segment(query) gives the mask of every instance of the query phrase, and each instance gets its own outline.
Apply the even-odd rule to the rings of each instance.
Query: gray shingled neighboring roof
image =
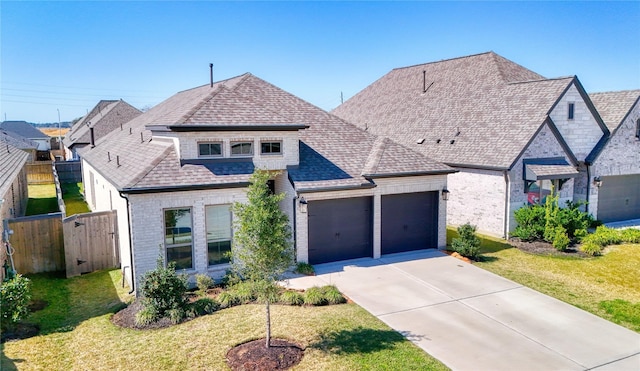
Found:
[[[391,141],[381,141],[372,135],[250,74],[245,74],[234,78],[180,92],[125,124],[122,130],[115,130],[97,142],[96,147],[81,151],[83,158],[120,189],[127,192],[151,191],[165,189],[183,189],[247,185],[253,167],[240,162],[236,163],[226,160],[180,161],[172,141],[152,135],[151,129],[157,130],[161,127],[178,130],[182,127],[199,128],[228,126],[250,128],[256,126],[269,125],[287,130],[290,125],[309,128],[300,132],[300,165],[290,170],[290,178],[295,187],[308,190],[332,187],[358,187],[372,184],[363,175],[399,175],[445,173],[454,172],[450,167],[434,162]],[[375,149],[376,155],[369,155]]]
[[[122,100],[101,100],[88,114],[75,123],[68,133],[64,137],[63,142],[66,147],[71,148],[75,145],[80,144],[89,144],[91,140],[90,135],[90,128],[94,128],[94,140],[97,140],[111,131],[117,129],[120,125],[129,121],[142,113],[142,112]]]
[[[573,83],[579,85],[575,77],[547,79],[492,52],[401,68],[394,69],[336,108],[333,113],[375,134],[391,138],[399,143],[428,157],[451,165],[506,169],[511,167],[545,121],[550,111],[565,90]]]
[[[610,132],[614,133],[640,98],[640,90],[625,90],[627,91],[604,92],[588,94],[590,98]]]
[[[33,150],[37,149],[38,145],[37,143],[29,139],[20,136],[20,135],[0,129],[0,144],[8,143],[17,148],[23,150]]]
[[[0,124],[0,129],[18,134],[20,136],[29,139],[49,139],[49,136],[48,136],[30,124],[25,121],[5,121]]]
[[[4,197],[11,186],[16,177],[23,168],[28,159],[29,155],[28,153],[17,148],[8,142],[0,142],[0,198]]]

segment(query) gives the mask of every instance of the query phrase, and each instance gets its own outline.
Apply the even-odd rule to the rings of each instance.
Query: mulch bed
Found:
[[[142,309],[142,302],[138,299],[125,308],[114,314],[111,318],[111,322],[116,325],[125,328],[144,330],[165,328],[173,325],[168,317],[164,317],[157,321],[143,326],[136,325],[135,319],[136,313]],[[183,321],[189,320],[187,318]]]
[[[542,241],[525,242],[515,238],[511,238],[508,242],[513,246],[527,253],[536,255],[565,257],[584,258],[588,258],[589,256],[578,249],[577,246],[570,246],[564,251],[558,251],[552,244]]]
[[[19,322],[21,323],[17,323],[11,331],[4,331],[0,336],[0,343],[12,340],[18,340],[30,338],[38,335],[40,331],[40,327],[38,325],[24,322]],[[31,313],[44,309],[48,304],[48,302],[43,300],[33,300],[28,304],[28,308]]]
[[[271,345],[268,349],[265,345],[265,339],[259,339],[239,345],[228,351],[227,356],[227,362],[231,369],[235,371],[256,371],[279,370],[286,370],[298,364],[301,360],[304,354],[304,349],[297,344],[283,339],[271,339]]]

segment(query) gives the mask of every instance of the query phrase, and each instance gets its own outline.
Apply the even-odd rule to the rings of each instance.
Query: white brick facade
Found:
[[[594,177],[604,177],[608,176],[640,174],[640,139],[636,138],[635,134],[637,122],[640,118],[640,103],[636,103],[624,121],[618,128],[602,151],[596,159],[592,167],[589,181],[592,182]],[[598,188],[590,185],[589,190],[589,210],[597,219],[598,201]]]
[[[553,121],[564,139],[579,161],[584,161],[588,155],[602,137],[604,133],[584,101],[574,83],[562,97],[549,116]],[[569,103],[574,103],[574,119],[568,119],[568,109]]]

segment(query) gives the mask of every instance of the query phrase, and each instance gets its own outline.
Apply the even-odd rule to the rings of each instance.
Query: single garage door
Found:
[[[598,192],[598,210],[597,215],[598,219],[604,222],[609,222],[633,219],[640,219],[640,174],[635,175],[613,176],[602,177],[602,184]]]
[[[381,222],[381,254],[388,254],[437,247],[438,227],[438,191],[429,192],[387,195],[381,197],[381,211],[382,215]]]
[[[360,197],[355,198],[315,201],[308,202],[308,230],[309,264],[316,264],[350,259],[373,256],[372,231],[372,197]]]

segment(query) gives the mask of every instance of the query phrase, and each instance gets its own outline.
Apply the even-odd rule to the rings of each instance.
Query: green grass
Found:
[[[640,333],[640,258],[640,244],[629,244],[611,246],[605,249],[603,256],[592,258],[574,258],[532,255],[511,247],[504,241],[480,235],[482,241],[481,250],[483,257],[479,263],[473,263],[480,267],[568,303]],[[448,239],[456,233],[452,230],[448,230]]]
[[[220,370],[227,369],[225,358],[226,352],[237,344],[264,337],[264,305],[244,305],[222,310],[169,328],[143,331],[119,328],[110,322],[111,315],[127,301],[126,289],[121,289],[121,276],[118,270],[97,272],[67,280],[53,275],[32,275],[34,298],[47,300],[50,304],[46,309],[33,313],[27,321],[42,325],[42,335],[35,337],[3,344],[1,369],[77,369],[108,370],[134,366],[138,369],[173,370],[205,369]],[[271,306],[272,336],[293,340],[306,348],[305,356],[295,370],[447,370],[447,368],[354,303],[320,307]]]
[[[26,213],[27,216],[51,213],[59,211],[56,195],[55,185],[52,183],[50,184],[28,185],[28,190],[29,196]]]
[[[86,213],[91,212],[84,198],[83,193],[83,183],[79,182],[80,183],[65,183],[61,184],[61,188],[63,196],[63,200],[65,204],[66,212],[66,216],[71,216],[77,214]]]

